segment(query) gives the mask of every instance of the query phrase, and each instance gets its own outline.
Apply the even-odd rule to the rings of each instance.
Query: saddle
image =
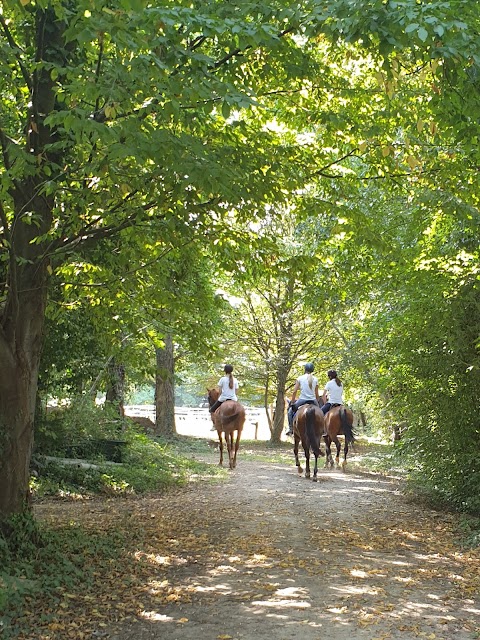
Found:
[[[299,407],[295,407],[295,403],[291,403],[290,406],[292,410],[292,415],[295,416],[295,415],[300,408],[301,406],[312,405],[316,406],[313,400],[307,400],[309,401],[305,401],[305,403]]]

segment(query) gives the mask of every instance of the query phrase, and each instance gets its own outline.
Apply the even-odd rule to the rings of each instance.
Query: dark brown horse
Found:
[[[236,466],[236,459],[242,432],[245,420],[245,409],[238,401],[228,400],[222,403],[211,416],[219,438],[220,458],[219,465],[223,466],[223,444],[222,433],[224,433],[226,443],[229,457],[229,468],[233,470]],[[219,390],[215,388],[213,389],[207,389],[209,406],[212,407],[219,397]],[[236,439],[234,444],[234,432],[236,431]]]
[[[294,417],[293,423],[294,443],[294,450],[296,466],[299,474],[303,471],[298,458],[299,444],[301,441],[305,456],[305,477],[310,479],[310,449],[315,457],[315,463],[312,481],[317,482],[318,461],[318,457],[325,455],[320,448],[321,437],[324,433],[324,416],[319,407],[311,404],[306,404],[299,407]]]
[[[341,443],[337,436],[343,435],[345,439],[344,448],[344,459],[341,465],[344,471],[347,463],[347,455],[349,448],[349,444],[355,443],[355,434],[353,428],[353,424],[354,416],[351,410],[343,405],[330,408],[325,417],[325,433],[324,438],[326,446],[326,458],[325,467],[334,467],[334,462],[331,451],[331,443],[334,442],[337,450],[335,461],[337,467],[339,467],[339,460],[341,448]]]

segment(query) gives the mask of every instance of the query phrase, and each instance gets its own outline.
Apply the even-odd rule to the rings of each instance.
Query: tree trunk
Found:
[[[35,173],[28,167],[23,176],[17,175],[11,180],[8,199],[4,192],[0,206],[0,220],[4,236],[8,242],[9,262],[2,267],[3,297],[0,310],[0,522],[25,508],[28,492],[30,458],[33,444],[34,422],[39,366],[43,338],[49,266],[47,243],[37,242],[37,238],[46,235],[52,224],[53,197],[45,193],[43,188],[54,167],[61,166],[55,151],[47,150],[53,141],[52,131],[43,121],[54,109],[56,94],[48,62],[66,63],[62,60],[63,26],[52,10],[39,8],[36,14],[37,42],[36,60],[44,63],[36,68],[29,82],[31,108],[25,127],[26,134],[25,149],[32,156]],[[1,134],[4,171],[10,172],[21,152],[14,140]]]
[[[21,512],[27,504],[30,460],[33,443],[33,432],[39,357],[32,345],[33,340],[29,339],[29,345],[25,345],[27,350],[15,353],[11,345],[1,340],[0,357],[2,364],[0,371],[0,519],[3,520],[12,514]]]
[[[275,404],[273,424],[271,430],[271,442],[277,444],[281,442],[281,436],[284,428],[285,420],[285,391],[288,374],[288,368],[281,362],[278,367],[277,376],[278,384]]]
[[[165,347],[156,349],[156,385],[155,392],[156,422],[155,431],[156,435],[170,436],[176,434],[175,419],[174,392],[174,354],[173,343],[171,335],[165,336]]]
[[[28,490],[30,457],[32,452],[39,365],[43,336],[46,301],[47,261],[38,258],[35,251],[29,246],[32,229],[18,221],[12,237],[15,256],[28,259],[29,264],[16,261],[9,273],[9,286],[6,303],[1,311],[0,322],[0,520],[23,510]],[[35,196],[30,192],[32,202]],[[21,209],[21,204],[15,207]]]
[[[109,362],[108,367],[108,387],[106,393],[106,403],[109,403],[118,412],[120,417],[123,418],[125,414],[124,410],[125,388],[125,368],[123,364],[118,364],[113,357]]]

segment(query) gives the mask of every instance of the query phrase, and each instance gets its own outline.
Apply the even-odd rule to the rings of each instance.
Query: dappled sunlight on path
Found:
[[[111,640],[150,639],[192,640],[207,639],[285,640],[299,636],[306,640],[336,640],[439,639],[474,640],[480,628],[478,595],[479,577],[479,552],[461,551],[454,543],[451,518],[406,502],[401,496],[397,482],[380,476],[321,470],[317,484],[300,477],[292,466],[242,460],[223,484],[196,485],[161,497],[126,501],[115,514],[104,511],[105,526],[124,526],[131,534],[125,562],[129,569],[128,596],[126,586],[118,584],[119,596],[128,606],[109,616],[105,630]],[[86,605],[88,601],[79,599],[78,606]]]

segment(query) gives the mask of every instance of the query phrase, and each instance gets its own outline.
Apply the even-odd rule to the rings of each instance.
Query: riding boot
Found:
[[[293,418],[294,414],[292,410],[290,408],[287,413],[288,423],[288,429],[286,433],[284,435],[289,436],[293,435]]]
[[[224,401],[219,401],[217,400],[210,408],[210,413],[212,414],[220,407],[223,402]],[[215,425],[215,423],[210,430],[210,431],[214,432],[218,430],[217,429]]]

